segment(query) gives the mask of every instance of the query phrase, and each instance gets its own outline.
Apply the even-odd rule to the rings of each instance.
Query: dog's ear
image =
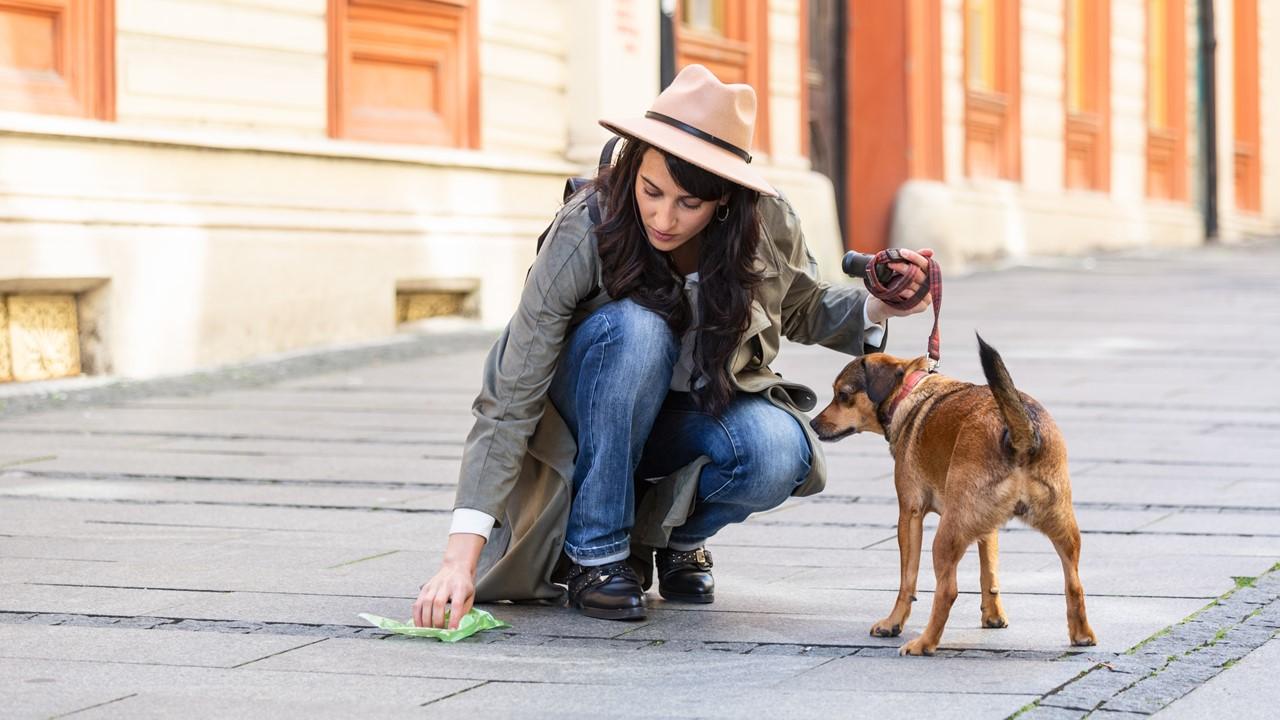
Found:
[[[864,362],[864,370],[868,397],[875,406],[880,406],[893,392],[905,375],[904,369],[896,363],[882,362]]]

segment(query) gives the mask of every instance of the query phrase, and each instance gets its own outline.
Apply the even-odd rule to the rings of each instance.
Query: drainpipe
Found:
[[[674,79],[676,73],[675,46],[675,20],[676,0],[661,0],[660,5],[660,89],[666,89]]]
[[[1216,42],[1213,0],[1198,0],[1198,19],[1199,31],[1198,68],[1199,111],[1200,117],[1204,201],[1203,206],[1205,243],[1216,243],[1219,238],[1218,203],[1218,174],[1216,84]]]

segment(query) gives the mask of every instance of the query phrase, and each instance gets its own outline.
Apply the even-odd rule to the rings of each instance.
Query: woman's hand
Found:
[[[447,622],[450,629],[456,629],[462,618],[471,610],[475,595],[475,573],[481,551],[486,541],[483,536],[467,533],[450,534],[446,551],[440,570],[421,589],[420,594],[413,606],[413,618],[415,626],[441,628],[446,627],[445,608],[450,608]]]
[[[917,252],[907,249],[898,249],[904,260],[889,263],[889,268],[900,274],[909,275],[910,281],[897,298],[902,301],[910,300],[927,281],[929,262],[933,255],[933,249],[924,248]],[[891,307],[875,296],[868,297],[867,317],[873,323],[879,324],[889,317],[903,317],[923,312],[933,304],[931,294],[927,294],[915,306],[905,309],[898,309]]]

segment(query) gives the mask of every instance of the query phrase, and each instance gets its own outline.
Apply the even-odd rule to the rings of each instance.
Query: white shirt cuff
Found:
[[[469,508],[457,508],[453,511],[451,527],[448,534],[467,533],[483,536],[487,541],[496,521],[494,517],[481,511]]]
[[[864,324],[864,344],[876,347],[881,346],[885,333],[885,329],[883,325],[870,322],[868,314],[868,305],[864,301],[863,311],[862,315]]]

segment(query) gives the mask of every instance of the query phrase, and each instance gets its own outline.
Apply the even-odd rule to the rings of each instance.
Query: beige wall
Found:
[[[480,67],[482,148],[490,151],[560,158],[564,156],[568,132],[568,106],[566,102],[568,75],[566,38],[570,35],[568,4],[562,0],[485,0],[480,3]]]
[[[393,333],[396,284],[434,279],[480,279],[482,321],[493,326],[505,320],[534,251],[534,240],[556,208],[558,191],[571,166],[553,161],[516,163],[499,154],[395,151],[324,141],[232,143],[227,136],[130,131],[83,121],[0,116],[0,212],[0,243],[7,249],[0,263],[0,278],[40,278],[105,280],[107,291],[93,311],[104,316],[110,369],[125,377],[164,374],[312,345],[370,340]]]
[[[799,0],[768,0],[769,49],[770,141],[771,151],[769,159],[773,164],[790,168],[808,169],[808,161],[801,153],[801,135],[809,130],[801,127],[800,35],[802,18],[798,15],[800,8]]]
[[[117,105],[120,124],[173,127],[201,127],[321,137],[326,133],[327,82],[325,0],[117,0]]]

